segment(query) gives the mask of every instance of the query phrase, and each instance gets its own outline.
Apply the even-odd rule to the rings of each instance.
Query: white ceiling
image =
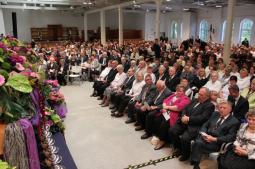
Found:
[[[147,11],[155,11],[156,8],[154,0],[148,1],[144,4],[139,4],[144,0],[0,0],[0,8],[9,8],[30,9],[34,9],[57,10],[72,10],[82,12],[101,8],[128,2],[132,4],[125,8],[128,10]],[[161,11],[164,12],[169,12],[181,10],[185,9],[194,10],[202,8],[212,8],[228,6],[227,5],[228,0],[163,0]],[[237,5],[251,4],[255,4],[255,0],[237,0]]]

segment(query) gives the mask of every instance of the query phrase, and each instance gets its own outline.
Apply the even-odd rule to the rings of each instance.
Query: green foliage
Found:
[[[16,74],[10,77],[9,78],[6,84],[4,85],[9,86],[10,86],[16,90],[24,93],[28,93],[32,92],[32,87],[29,82],[27,78],[23,75],[20,74]]]
[[[4,120],[6,122],[10,122],[15,121],[22,117],[24,117],[27,115],[27,111],[20,105],[15,101],[16,99],[17,98],[13,97],[14,93],[9,87],[9,89],[5,87],[0,87],[0,93],[1,97],[0,102],[0,106],[1,106],[3,111],[0,114],[0,115]]]
[[[7,62],[3,62],[1,65],[2,68],[8,71],[12,70],[11,69],[11,64]]]
[[[6,70],[0,69],[0,75],[4,76],[5,79],[8,79],[9,78],[9,74]]]
[[[8,165],[8,163],[1,160],[0,161],[0,169],[14,169],[17,167],[12,167]]]

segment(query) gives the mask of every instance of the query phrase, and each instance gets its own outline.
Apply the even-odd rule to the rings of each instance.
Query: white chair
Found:
[[[72,83],[77,80],[78,82],[79,80],[79,85],[81,84],[82,78],[82,70],[81,66],[72,66],[66,77],[66,79],[68,83],[70,79],[71,83]]]

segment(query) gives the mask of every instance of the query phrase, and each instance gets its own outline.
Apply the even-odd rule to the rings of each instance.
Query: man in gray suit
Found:
[[[156,88],[155,84],[153,84],[151,75],[149,74],[145,76],[145,82],[146,84],[144,85],[140,94],[136,99],[133,104],[128,104],[128,111],[127,109],[129,119],[125,122],[128,124],[129,123],[135,122],[135,113],[145,105],[151,105],[156,94]],[[143,126],[140,126],[136,128],[136,131],[142,130],[143,128]]]
[[[149,138],[152,134],[153,127],[153,123],[155,115],[159,112],[160,109],[162,109],[162,106],[164,99],[171,95],[171,91],[167,88],[164,81],[160,80],[158,80],[156,84],[157,89],[157,93],[154,99],[154,101],[152,105],[146,108],[146,114],[144,121],[145,119],[145,134],[141,136],[141,139],[145,139]],[[143,114],[145,113],[141,112],[139,113],[143,113]]]
[[[192,147],[191,159],[191,163],[194,165],[194,169],[200,169],[199,164],[201,159],[202,153],[207,153],[219,151],[222,144],[224,143],[233,142],[235,139],[236,133],[239,127],[239,122],[235,117],[231,115],[232,108],[232,104],[231,103],[226,101],[222,101],[219,105],[219,112],[214,112],[208,121],[205,123],[203,125],[199,132],[200,134],[196,140]]]

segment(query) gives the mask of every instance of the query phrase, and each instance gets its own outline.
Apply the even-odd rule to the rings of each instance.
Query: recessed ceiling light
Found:
[[[222,5],[216,5],[216,8],[222,8]]]
[[[183,8],[184,11],[188,11],[190,9],[188,8]]]
[[[150,12],[150,10],[148,9],[146,9],[146,12]]]
[[[170,2],[172,0],[167,0],[165,1]]]

